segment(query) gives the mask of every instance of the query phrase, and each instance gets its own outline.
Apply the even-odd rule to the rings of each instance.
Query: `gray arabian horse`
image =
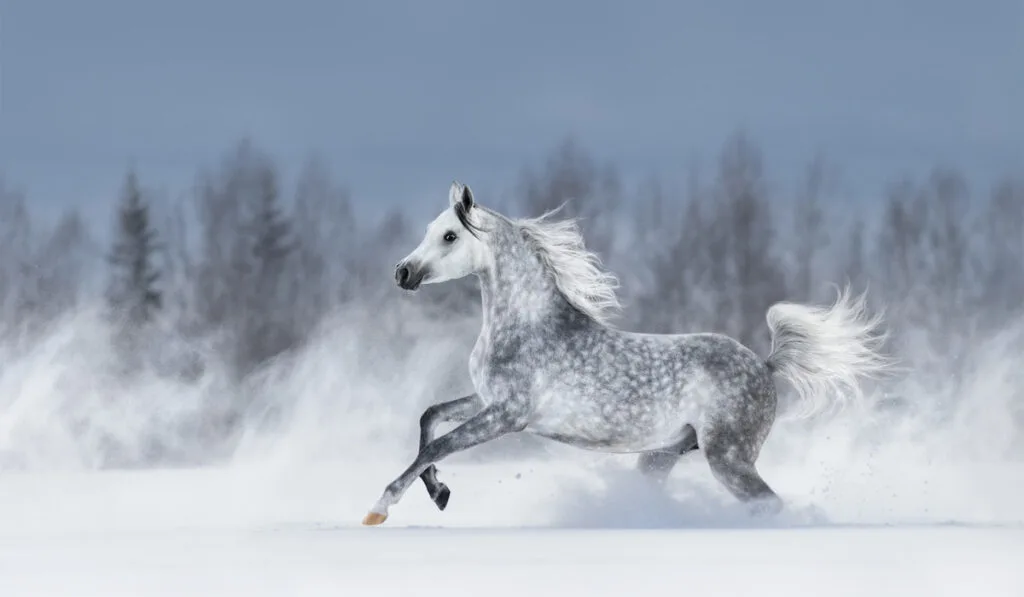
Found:
[[[450,188],[449,207],[429,224],[421,244],[396,266],[396,282],[406,291],[475,274],[479,278],[482,300],[482,327],[468,363],[475,394],[428,407],[420,419],[419,451],[413,463],[385,490],[362,524],[379,525],[419,476],[437,507],[444,511],[451,494],[438,479],[435,464],[450,455],[512,433],[526,432],[585,449],[614,453],[638,453],[641,472],[662,481],[683,453],[700,449],[716,479],[755,513],[774,514],[782,509],[782,501],[758,473],[754,464],[776,418],[777,392],[773,376],[787,380],[812,411],[822,410],[826,394],[836,402],[863,396],[858,380],[879,375],[889,364],[879,351],[886,335],[877,331],[882,316],[867,316],[863,296],[856,298],[841,290],[835,303],[827,308],[780,302],[770,307],[765,317],[773,338],[771,352],[765,360],[731,337],[713,333],[645,334],[618,330],[608,321],[620,307],[615,276],[601,270],[599,257],[587,251],[575,220],[553,220],[550,213],[531,219],[512,219],[477,204],[469,187],[455,181]],[[436,438],[435,429],[443,421],[459,426]]]

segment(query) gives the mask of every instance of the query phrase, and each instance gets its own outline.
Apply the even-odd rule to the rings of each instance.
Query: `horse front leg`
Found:
[[[426,409],[420,419],[420,429],[419,452],[423,451],[426,446],[434,439],[437,425],[441,423],[463,423],[483,408],[483,402],[478,395],[474,394],[462,398],[433,405]],[[437,470],[435,465],[431,464],[419,475],[431,499],[441,511],[445,509],[450,497],[450,489],[437,479]]]
[[[427,443],[410,466],[386,488],[381,497],[363,520],[363,525],[379,525],[387,519],[389,508],[398,502],[409,487],[429,466],[455,453],[498,438],[507,434],[520,431],[526,426],[528,410],[520,404],[504,402],[489,405],[450,432]]]

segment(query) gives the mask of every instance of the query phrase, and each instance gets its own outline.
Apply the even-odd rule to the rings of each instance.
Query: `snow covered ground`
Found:
[[[4,595],[649,595],[672,594],[739,595],[847,595],[1012,596],[1021,594],[1021,536],[1019,531],[944,529],[858,529],[755,532],[687,531],[385,530],[373,533],[350,529],[284,529],[269,531],[139,533],[102,538],[69,537],[2,542]]]
[[[974,490],[957,471],[947,469],[872,476],[856,470],[822,476],[765,465],[765,474],[794,505],[778,520],[757,523],[746,518],[713,482],[697,455],[680,464],[665,494],[647,487],[630,469],[627,459],[572,458],[563,461],[543,460],[486,464],[454,463],[440,468],[454,492],[447,512],[437,512],[417,484],[383,527],[360,528],[360,518],[401,462],[380,466],[321,466],[302,469],[259,466],[201,470],[88,473],[12,473],[0,478],[0,587],[3,596],[80,595],[485,595],[560,594],[603,595],[706,594],[1004,596],[1024,596],[1024,506],[1021,491],[1024,469],[1006,466],[976,472]],[[983,495],[1001,486],[1008,492]]]

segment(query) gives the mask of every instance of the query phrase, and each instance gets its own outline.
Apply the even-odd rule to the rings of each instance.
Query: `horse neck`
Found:
[[[565,318],[567,310],[574,310],[558,290],[552,277],[525,241],[517,237],[515,230],[504,231],[502,242],[493,244],[494,257],[489,266],[480,275],[484,333],[509,325],[534,325]]]

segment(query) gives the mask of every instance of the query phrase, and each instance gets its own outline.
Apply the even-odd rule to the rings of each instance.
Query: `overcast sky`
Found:
[[[617,161],[629,176],[677,170],[695,155],[711,159],[729,133],[743,126],[765,150],[770,170],[789,175],[820,149],[840,166],[846,187],[866,194],[891,176],[942,162],[959,165],[981,181],[1011,171],[1024,174],[1024,0],[858,0],[839,3],[814,0],[620,1],[377,0],[360,2],[297,0],[177,0],[171,3],[130,0],[0,0],[0,100],[0,172],[41,205],[68,205],[107,210],[129,162],[135,163],[147,183],[178,192],[186,188],[199,166],[212,164],[243,134],[282,159],[292,174],[307,154],[318,151],[364,206],[382,203],[441,207],[450,179],[466,180],[481,194],[507,188],[525,163],[536,163],[563,136],[574,133],[594,154]]]

